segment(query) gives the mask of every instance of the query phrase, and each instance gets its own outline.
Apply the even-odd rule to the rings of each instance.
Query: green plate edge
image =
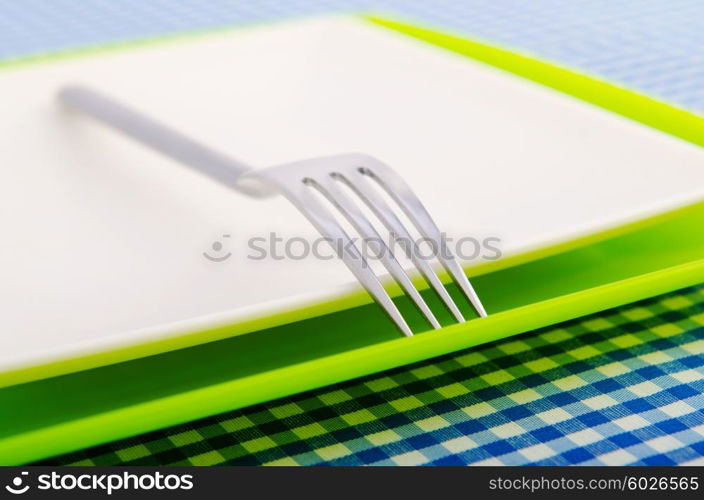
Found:
[[[33,372],[3,374],[6,387],[0,390],[0,464],[18,464],[238,408],[459,350],[704,281],[703,240],[688,228],[703,227],[704,205],[699,204],[612,230],[503,261],[471,269],[481,294],[487,296],[491,317],[408,339],[394,338],[396,334],[364,294],[355,294],[343,299],[239,325],[197,333],[165,343],[152,344],[37,369]],[[704,145],[704,120],[691,113],[557,66],[464,38],[374,16],[371,21],[525,77],[699,145]],[[524,305],[500,304],[499,292],[508,290],[517,277],[531,278],[539,269],[570,271],[575,261],[599,263],[602,258],[641,249],[640,261],[631,264],[630,274],[618,275],[624,271],[606,265],[592,287]],[[184,361],[213,360],[218,351],[231,354],[234,365],[241,347],[253,346],[296,329],[287,324],[299,323],[299,341],[306,335],[321,343],[309,330],[332,331],[337,353],[317,358],[296,353],[272,352],[280,363],[265,361],[260,372],[245,359],[235,372],[213,361],[208,368],[183,369]],[[117,389],[100,384],[138,381],[135,376],[163,374],[165,368],[184,380],[170,384],[146,383],[140,396],[132,383],[129,393],[98,397],[92,406],[81,406],[80,399]],[[643,249],[654,237],[669,239],[669,248]],[[356,344],[343,334],[364,330]],[[120,362],[170,349],[178,350],[128,362]],[[355,320],[341,329],[339,314]],[[598,276],[571,276],[588,284]],[[258,335],[227,338],[257,329]],[[289,355],[293,363],[280,365],[284,355]],[[524,290],[525,297],[546,292]],[[210,344],[184,349],[180,348],[204,342]],[[58,390],[63,396],[63,403],[55,401]],[[676,241],[685,232],[690,240]],[[265,362],[275,367],[265,371]],[[35,380],[63,373],[67,375]]]

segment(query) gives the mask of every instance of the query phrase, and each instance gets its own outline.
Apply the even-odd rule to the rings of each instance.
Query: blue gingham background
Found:
[[[373,11],[394,14],[479,37],[528,52],[628,86],[694,111],[704,111],[704,4],[697,0],[333,0],[181,0],[177,1],[163,0],[0,0],[0,60],[65,49],[235,24],[247,24],[327,12],[352,11]]]
[[[108,456],[128,462],[170,453],[163,463],[310,463],[483,464],[568,463],[647,464],[704,463],[703,345],[704,289],[696,288],[543,331],[529,340],[518,340],[400,370],[341,386],[345,390],[303,395],[141,437],[74,456],[76,462],[108,463]],[[63,50],[208,28],[339,11],[374,11],[472,35],[575,68],[697,112],[704,111],[704,2],[693,0],[604,0],[594,1],[446,0],[257,0],[168,1],[164,0],[0,0],[0,61]],[[577,358],[561,366],[540,367],[537,361],[518,366],[501,366],[501,355],[478,360],[487,349],[516,354],[527,345],[549,361],[566,330],[588,340],[592,330],[603,332],[594,342],[626,342],[606,349],[588,342],[566,350]],[[488,384],[470,395],[462,383],[465,369],[476,370],[486,362],[493,371],[476,375]],[[449,377],[446,384],[434,384],[437,402],[413,392],[412,387],[432,377]],[[630,343],[628,331],[658,333],[644,345]],[[354,394],[362,389],[358,401],[378,398],[378,406],[355,403]],[[609,356],[589,368],[582,360],[592,356]],[[337,409],[328,417],[315,420],[326,404]],[[607,329],[619,327],[619,336],[610,339]],[[545,379],[547,372],[558,369],[566,372]],[[300,441],[286,442],[288,434],[299,436]],[[502,393],[515,380],[521,386]],[[277,429],[271,427],[275,416],[281,417]],[[270,415],[261,426],[260,412]],[[671,335],[686,334],[673,343]],[[164,441],[179,446],[164,449]],[[306,427],[305,437],[295,430]],[[339,402],[332,396],[344,394]]]
[[[45,462],[51,465],[461,465],[647,465],[704,464],[704,285],[657,297],[496,342],[370,376],[68,454]]]

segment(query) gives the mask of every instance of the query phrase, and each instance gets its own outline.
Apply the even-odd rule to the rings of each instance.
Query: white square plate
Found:
[[[107,92],[224,151],[261,166],[310,157],[354,151],[369,153],[391,165],[413,186],[443,230],[453,237],[498,237],[503,255],[516,254],[704,199],[704,152],[699,148],[561,94],[358,19],[318,18],[69,60],[5,70],[0,76],[0,225],[3,231],[0,253],[0,372],[146,342],[288,309],[357,287],[344,265],[336,260],[251,260],[251,237],[317,237],[307,222],[283,199],[260,201],[244,198],[98,125],[60,109],[53,96],[66,83],[83,83]],[[233,256],[217,264],[202,257],[219,240]]]

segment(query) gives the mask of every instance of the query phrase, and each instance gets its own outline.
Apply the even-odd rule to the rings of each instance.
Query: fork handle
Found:
[[[68,86],[61,89],[58,94],[59,100],[73,109],[81,112],[163,154],[235,190],[247,195],[257,197],[266,197],[274,193],[262,186],[251,184],[250,180],[239,182],[240,177],[253,169],[249,165],[210,148],[155,120],[97,91],[81,86]]]

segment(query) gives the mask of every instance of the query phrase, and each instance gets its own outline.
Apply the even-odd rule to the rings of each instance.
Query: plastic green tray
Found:
[[[403,339],[377,306],[360,294],[297,312],[282,315],[268,325],[264,322],[221,328],[215,332],[196,332],[194,338],[214,341],[143,357],[136,351],[119,355],[54,365],[41,372],[5,374],[0,390],[0,465],[19,464],[227,411],[481,344],[704,281],[704,202],[574,241],[468,270],[491,316]],[[542,83],[703,146],[704,142],[704,119],[634,93],[546,63],[483,44],[430,30],[374,18],[375,22]],[[418,328],[423,322],[408,303],[399,298],[400,306]],[[451,324],[450,317],[440,317],[441,322]],[[79,366],[95,368],[74,371]]]

